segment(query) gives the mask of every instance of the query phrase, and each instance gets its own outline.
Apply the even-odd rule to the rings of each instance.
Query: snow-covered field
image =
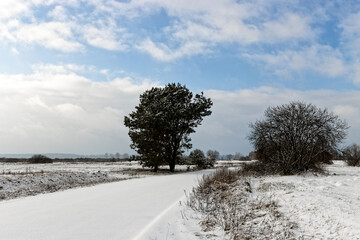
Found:
[[[278,210],[282,213],[284,224],[289,223],[294,223],[294,227],[290,229],[293,233],[295,237],[289,239],[316,239],[353,240],[360,239],[360,168],[346,166],[343,161],[334,161],[334,164],[326,167],[326,174],[306,173],[308,174],[293,176],[268,176],[253,178],[250,179],[253,191],[251,199],[272,199],[277,202]],[[183,205],[178,207],[178,218],[174,219],[168,223],[167,228],[159,228],[151,233],[159,238],[152,239],[159,239],[166,234],[167,239],[229,239],[227,234],[221,229],[217,228],[207,233],[201,232],[199,226],[195,227],[193,226],[204,220],[204,216]],[[276,238],[263,235],[253,239],[286,239],[280,235]],[[187,231],[191,233],[188,237],[185,236]],[[166,221],[162,224],[165,225]]]
[[[293,221],[297,223],[298,227],[295,231],[299,239],[360,239],[360,168],[345,166],[344,161],[334,161],[334,165],[327,166],[328,175],[308,174],[301,176],[266,177],[253,180],[259,191],[272,195],[278,199],[281,211]]]
[[[122,162],[73,162],[75,163],[67,162],[55,162],[51,164],[40,164],[18,163],[8,163],[0,162],[0,174],[13,173],[30,173],[53,172],[90,172],[88,173],[97,172],[107,172],[105,173],[119,172],[125,170],[138,170],[142,169],[141,165],[136,161],[129,162],[126,161]]]
[[[0,163],[0,200],[4,200],[35,195],[42,193],[54,192],[71,188],[95,185],[101,183],[111,182],[149,176],[155,174],[149,169],[145,169],[137,162],[106,162],[82,163],[56,162],[52,164],[7,163]],[[188,166],[177,166],[177,171],[185,171]],[[164,171],[157,174],[167,174]],[[160,168],[164,169],[168,166],[163,166]]]
[[[113,183],[105,184],[87,188],[82,188],[31,197],[0,202],[0,239],[118,239],[155,240],[164,239],[168,240],[225,239],[227,235],[219,229],[208,233],[204,232],[199,224],[203,215],[198,213],[186,206],[185,191],[187,195],[200,177],[209,171],[157,176],[152,176]],[[294,239],[360,239],[360,168],[345,166],[342,161],[335,161],[334,165],[327,166],[327,174],[308,173],[303,175],[293,176],[268,176],[249,179],[254,190],[252,198],[263,198],[270,197],[278,202],[278,209],[287,219],[295,224],[293,229]],[[270,239],[265,236],[261,239]]]
[[[177,206],[180,200],[185,198],[184,191],[190,191],[202,174],[212,170],[206,170],[199,172],[191,172],[159,176],[154,176],[98,185],[93,187],[81,188],[0,202],[0,239],[13,240],[42,240],[61,239],[92,240],[105,239],[109,240],[130,239],[151,239],[151,229],[156,228],[159,222],[166,221],[169,212],[176,218],[178,217]],[[172,212],[174,206],[175,212]],[[167,239],[163,237],[159,239]]]
[[[85,162],[81,163],[77,162],[57,162],[50,164],[9,163],[0,162],[0,201],[10,199],[35,195],[42,193],[52,192],[77,187],[89,186],[101,183],[111,182],[149,176],[155,174],[148,168],[144,168],[136,161],[129,162],[125,161],[123,162]],[[237,166],[243,163],[240,161],[218,161],[215,166]],[[196,166],[178,165],[175,171],[186,171],[194,168]],[[168,169],[168,166],[160,166],[160,172],[156,174],[170,174],[166,171],[161,171]]]

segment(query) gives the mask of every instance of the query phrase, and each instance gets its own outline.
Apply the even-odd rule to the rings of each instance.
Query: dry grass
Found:
[[[218,170],[212,174],[205,176],[200,180],[198,185],[187,198],[187,205],[196,211],[202,213],[203,217],[201,225],[204,232],[209,232],[218,229],[225,232],[226,239],[293,239],[292,229],[295,225],[288,220],[279,212],[277,203],[271,196],[265,195],[255,195],[249,177],[245,177],[240,171],[232,171],[224,168]]]
[[[0,200],[6,200],[21,197],[32,196],[44,193],[54,192],[79,187],[92,186],[98,184],[124,180],[137,177],[138,176],[130,176],[126,175],[122,176],[110,176],[106,173],[100,172],[93,173],[75,172],[7,172],[0,176]]]

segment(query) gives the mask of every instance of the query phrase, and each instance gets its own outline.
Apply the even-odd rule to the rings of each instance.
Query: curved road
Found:
[[[0,202],[0,239],[13,240],[47,240],[74,239],[79,240],[118,239],[140,239],[143,234],[184,196],[184,191],[189,192],[203,174],[210,171],[203,171],[163,176],[155,176],[99,185],[92,187],[82,188],[18,199]]]

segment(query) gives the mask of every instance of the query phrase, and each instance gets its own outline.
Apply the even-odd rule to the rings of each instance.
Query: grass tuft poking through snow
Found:
[[[253,187],[250,178],[245,177],[238,171],[222,168],[213,173],[208,175],[204,175],[187,199],[187,205],[196,211],[201,213],[203,217],[200,224],[207,237],[217,239],[219,230],[224,232],[224,239],[291,239],[294,237],[293,230],[296,226],[285,217],[278,210],[278,205],[272,196],[264,195],[258,195],[254,194],[255,189]]]

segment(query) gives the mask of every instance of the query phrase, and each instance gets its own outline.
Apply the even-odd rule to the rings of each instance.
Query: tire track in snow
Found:
[[[146,226],[132,239],[135,240],[140,240],[155,224],[163,217],[173,208],[178,204],[180,204],[180,200],[181,201],[185,199],[185,196],[184,196],[180,198],[179,199],[169,206],[158,215]]]

